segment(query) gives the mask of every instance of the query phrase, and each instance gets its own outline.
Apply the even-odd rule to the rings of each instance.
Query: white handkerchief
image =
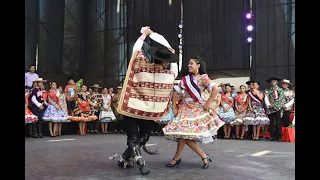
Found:
[[[147,29],[151,29],[150,28],[149,26],[144,26],[146,27],[142,27],[140,31],[142,35],[142,33]]]
[[[152,33],[148,36],[155,41],[163,45],[168,48],[171,48],[171,46],[165,38],[161,35],[155,32]]]

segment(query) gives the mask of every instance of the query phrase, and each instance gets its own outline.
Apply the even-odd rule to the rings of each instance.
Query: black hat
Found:
[[[150,47],[147,51],[148,54],[156,60],[157,60],[170,63],[174,63],[179,61],[178,55],[174,54],[166,48]]]
[[[280,78],[272,77],[268,79],[265,81],[269,83],[273,80],[275,80],[279,82],[280,81],[282,80]]]
[[[252,84],[250,83],[255,83],[257,81],[251,80],[250,80],[245,83],[248,85]]]

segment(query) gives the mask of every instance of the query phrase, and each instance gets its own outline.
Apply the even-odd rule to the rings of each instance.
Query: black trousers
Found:
[[[253,125],[248,125],[248,137],[250,140],[253,136]]]
[[[291,111],[285,111],[284,110],[282,119],[283,125],[283,127],[288,127],[290,124],[290,120],[289,122],[290,118]]]
[[[271,114],[269,114],[270,124],[270,134],[271,138],[276,139],[278,139],[282,137],[282,133],[281,118],[281,111],[276,111],[278,112],[275,112]]]
[[[127,141],[134,138],[132,137],[134,136],[138,137],[147,135],[149,137],[154,126],[155,122],[151,120],[144,120],[130,117],[124,116],[123,124],[123,129],[127,134]]]
[[[38,117],[38,121],[37,122],[32,124],[32,131],[33,135],[40,134],[38,135],[42,135],[42,126],[43,122],[44,110],[40,111],[35,111],[33,112],[35,116],[36,115]]]
[[[96,112],[93,114],[96,115],[98,118],[98,119],[94,121],[90,121],[88,124],[89,127],[88,128],[89,131],[98,131],[99,127],[99,118],[100,111]]]

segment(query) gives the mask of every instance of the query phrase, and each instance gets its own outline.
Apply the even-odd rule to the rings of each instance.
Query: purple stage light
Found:
[[[246,16],[247,19],[251,19],[252,16],[251,13],[247,13]]]
[[[251,38],[253,37],[248,37],[247,40],[247,42],[251,43],[253,39]]]

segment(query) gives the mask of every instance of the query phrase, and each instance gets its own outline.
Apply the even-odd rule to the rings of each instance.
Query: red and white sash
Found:
[[[229,105],[230,108],[232,105],[232,101],[230,101],[228,97],[227,98],[225,94],[221,94],[221,99]]]
[[[194,101],[198,102],[202,104],[206,104],[205,103],[201,96],[201,92],[197,84],[196,85],[193,79],[193,75],[189,74],[189,75],[183,77],[182,80],[183,83],[185,87],[187,92],[194,100]]]
[[[251,98],[258,103],[262,104],[262,103],[255,95],[254,96],[250,90],[248,93]]]
[[[240,102],[238,103],[243,107],[245,107],[249,104],[245,103],[247,99],[247,95],[244,99],[243,101],[239,95],[238,95],[234,98],[238,101],[236,102]]]

